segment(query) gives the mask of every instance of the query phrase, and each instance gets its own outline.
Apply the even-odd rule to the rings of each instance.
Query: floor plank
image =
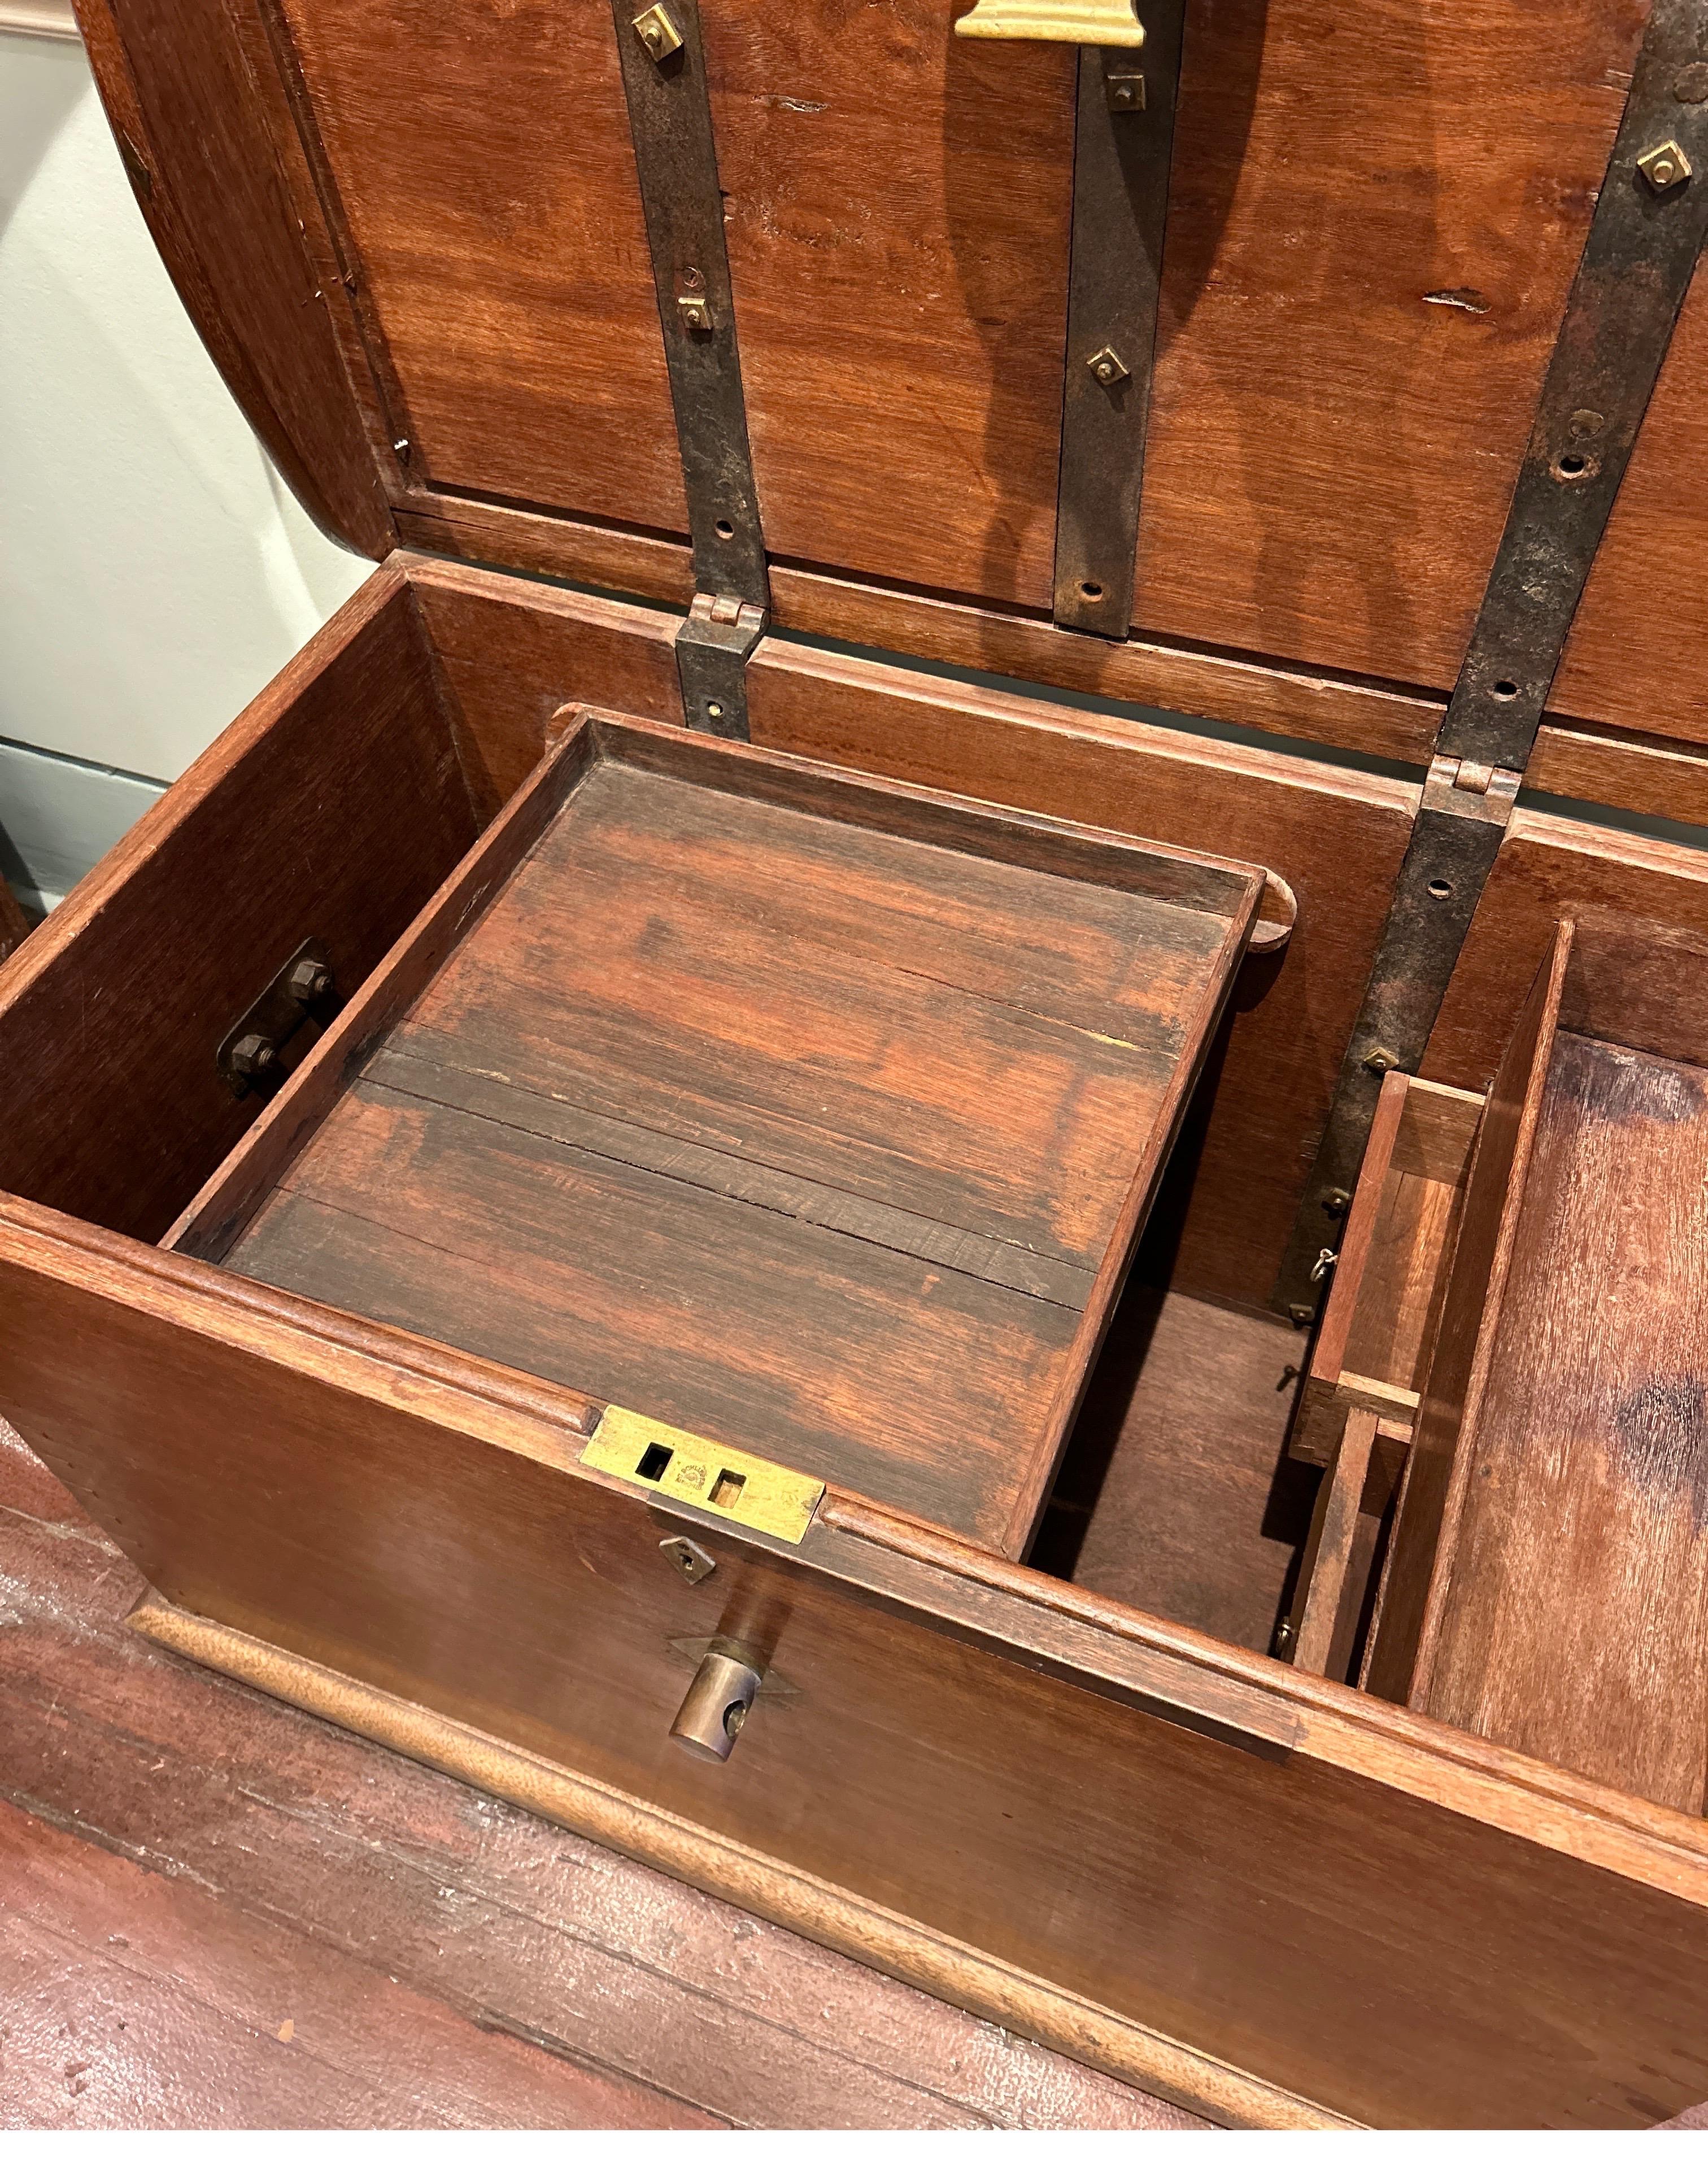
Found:
[[[1202,2123],[504,1804],[144,1644],[123,1626],[139,1577],[0,1426],[0,2120],[33,2126],[426,2126],[1175,2129]]]

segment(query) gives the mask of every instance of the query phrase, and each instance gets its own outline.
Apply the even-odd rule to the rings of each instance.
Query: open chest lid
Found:
[[[980,3],[981,36],[956,36],[964,0],[897,0],[782,12],[746,0],[79,0],[91,55],[146,218],[200,329],[287,478],[331,530],[376,556],[397,542],[664,599],[730,597],[794,627],[1224,717],[1242,717],[1236,688],[1297,665],[1407,691],[1418,716],[1412,736],[1349,703],[1319,739],[1426,757],[1432,698],[1452,689],[1472,632],[1621,116],[1644,24],[1626,0],[1558,0],[1542,37],[1523,0],[1343,10],[1309,0]],[[1687,311],[1553,689],[1565,714],[1652,732],[1708,698],[1708,502],[1671,488],[1708,460],[1708,303]],[[1681,75],[1675,133],[1700,126],[1700,95]]]

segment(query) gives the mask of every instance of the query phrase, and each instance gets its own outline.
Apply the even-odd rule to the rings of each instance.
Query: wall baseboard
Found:
[[[80,36],[70,0],[0,0],[0,30],[74,41]]]
[[[163,792],[166,784],[22,744],[0,740],[0,870],[25,911],[45,914],[86,873]]]

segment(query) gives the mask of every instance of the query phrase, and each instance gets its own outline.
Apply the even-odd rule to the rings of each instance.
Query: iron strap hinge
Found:
[[[750,741],[746,684],[746,664],[768,627],[764,609],[731,595],[697,593],[675,638],[675,654],[686,726],[729,739]]]
[[[613,0],[614,24],[652,265],[686,502],[696,595],[677,638],[676,652],[687,723],[730,738],[747,738],[744,667],[770,610],[768,569],[749,438],[698,0],[658,0],[638,11],[635,0]]]
[[[1510,819],[1521,780],[1518,771],[1447,757],[1433,760],[1397,879],[1371,977],[1344,1057],[1328,1122],[1283,1266],[1276,1299],[1298,1323],[1313,1322],[1321,1298],[1325,1251],[1333,1260],[1386,1074],[1418,1072],[1446,988]]]
[[[1274,1301],[1302,1324],[1314,1321],[1322,1290],[1310,1275],[1336,1245],[1386,1071],[1419,1069],[1510,816],[1568,635],[1708,233],[1708,0],[1654,0],[1629,92],[1545,380],[1503,532],[1468,647],[1436,739],[1436,749],[1366,992],[1340,1072],[1334,1102],[1275,1290]]]
[[[1055,621],[1062,627],[1125,642],[1131,626],[1138,534],[1183,29],[1184,0],[1155,0],[1145,8],[1142,47],[1082,47],[1078,63],[1069,288],[1053,589]]]

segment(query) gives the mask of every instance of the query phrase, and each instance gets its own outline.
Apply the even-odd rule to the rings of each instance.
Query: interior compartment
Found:
[[[1675,936],[1580,932],[1563,923],[1490,1096],[1467,1190],[1466,1206],[1400,1521],[1372,1686],[1438,1718],[1650,1799],[1700,1814],[1708,1784],[1708,1432],[1704,1427],[1703,1329],[1708,1288],[1708,959]]]

